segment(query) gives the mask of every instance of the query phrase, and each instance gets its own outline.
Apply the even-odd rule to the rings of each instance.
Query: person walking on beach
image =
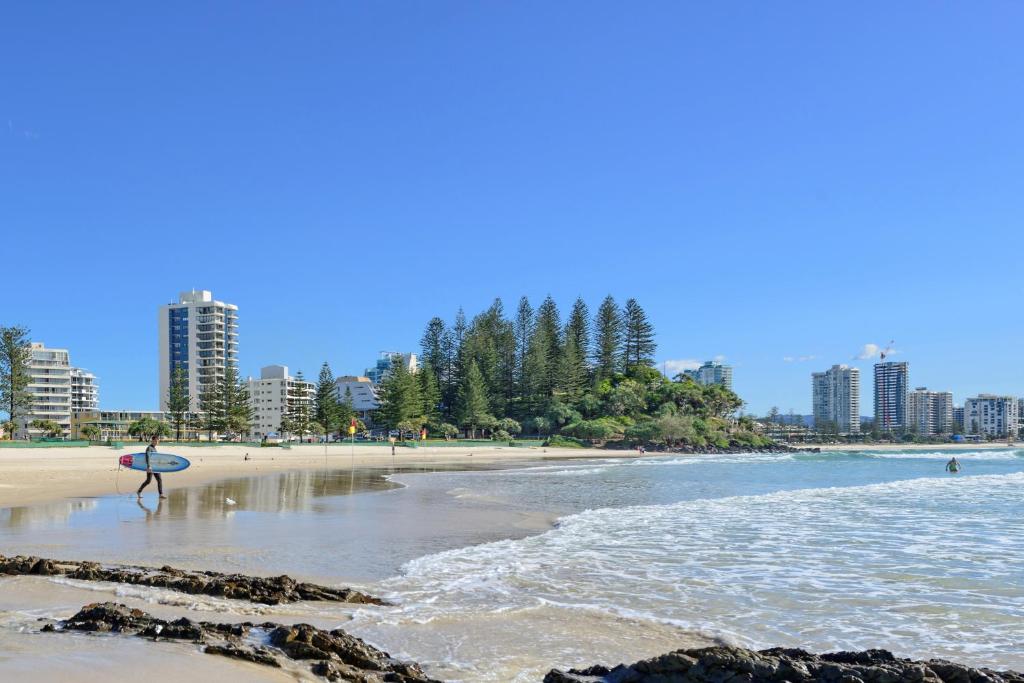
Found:
[[[951,473],[957,473],[961,469],[961,465],[958,461],[954,455],[946,465],[945,470]]]
[[[157,483],[159,498],[162,499],[166,498],[163,489],[161,473],[153,473],[151,465],[151,456],[157,452],[157,448],[159,441],[159,436],[154,434],[150,443],[145,450],[146,468],[147,475],[145,480],[139,488],[137,492],[137,497],[141,499],[143,489],[145,489],[155,477]]]

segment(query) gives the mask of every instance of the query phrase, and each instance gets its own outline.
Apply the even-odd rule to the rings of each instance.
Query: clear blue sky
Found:
[[[8,4],[0,18],[0,324],[21,324],[101,377],[101,404],[111,408],[156,406],[156,309],[183,289],[201,288],[239,306],[242,373],[277,362],[313,376],[324,359],[339,373],[361,372],[381,350],[415,348],[428,317],[482,309],[497,295],[511,308],[522,293],[537,302],[550,292],[566,310],[578,294],[595,306],[605,294],[638,298],[656,324],[659,361],[724,357],[735,366],[735,387],[754,410],[810,411],[810,371],[852,360],[864,344],[895,340],[899,358],[911,362],[911,383],[965,395],[986,390],[1024,395],[1020,279],[1024,190],[1024,4],[1006,3],[543,2],[61,2]],[[863,413],[871,411],[870,378],[864,377]]]

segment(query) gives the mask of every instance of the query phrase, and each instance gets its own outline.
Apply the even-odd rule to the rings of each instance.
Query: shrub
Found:
[[[591,445],[577,438],[560,435],[553,435],[543,444],[546,446],[556,448],[586,448]]]
[[[618,421],[612,418],[606,417],[593,420],[578,420],[561,429],[563,433],[581,439],[604,441],[622,436],[625,430],[624,426]]]

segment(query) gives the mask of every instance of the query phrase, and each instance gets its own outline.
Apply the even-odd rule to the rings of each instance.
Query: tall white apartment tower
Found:
[[[825,425],[834,425],[839,433],[854,434],[860,433],[860,380],[859,369],[845,365],[834,365],[828,371],[812,373],[813,414],[816,428],[820,430]]]
[[[907,393],[907,411],[908,429],[923,436],[933,436],[952,432],[954,427],[954,413],[953,398],[951,392],[942,392],[930,391],[924,387],[920,387]]]
[[[39,430],[31,427],[31,423],[36,420],[51,421],[57,423],[67,435],[71,430],[72,382],[68,350],[47,348],[42,342],[32,342],[30,346],[29,373],[30,378],[27,390],[30,397],[30,405],[27,413],[19,417],[16,432],[17,438],[36,437],[45,435]]]
[[[193,290],[179,294],[178,302],[160,306],[158,314],[159,396],[160,409],[166,412],[171,379],[178,368],[183,370],[187,379],[192,411],[199,411],[199,398],[208,384],[223,376],[228,366],[237,366],[238,329],[237,306],[214,300],[211,291]]]
[[[907,428],[907,402],[909,367],[907,362],[897,362],[887,361],[874,364],[875,428],[882,433],[901,432]]]

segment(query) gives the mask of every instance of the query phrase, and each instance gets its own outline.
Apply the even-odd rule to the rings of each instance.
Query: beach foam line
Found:
[[[1019,637],[1024,608],[1019,522],[1011,516],[1024,502],[1024,472],[920,478],[855,486],[825,487],[627,507],[595,509],[564,517],[554,530],[522,539],[499,541],[418,558],[403,565],[402,574],[376,587],[398,605],[386,618],[421,622],[475,620],[481,611],[514,611],[545,603],[563,610],[597,610],[620,617],[653,621],[758,647],[799,644],[804,639],[818,648],[888,647],[908,653],[961,654],[977,660],[1012,661],[1012,640]]]

